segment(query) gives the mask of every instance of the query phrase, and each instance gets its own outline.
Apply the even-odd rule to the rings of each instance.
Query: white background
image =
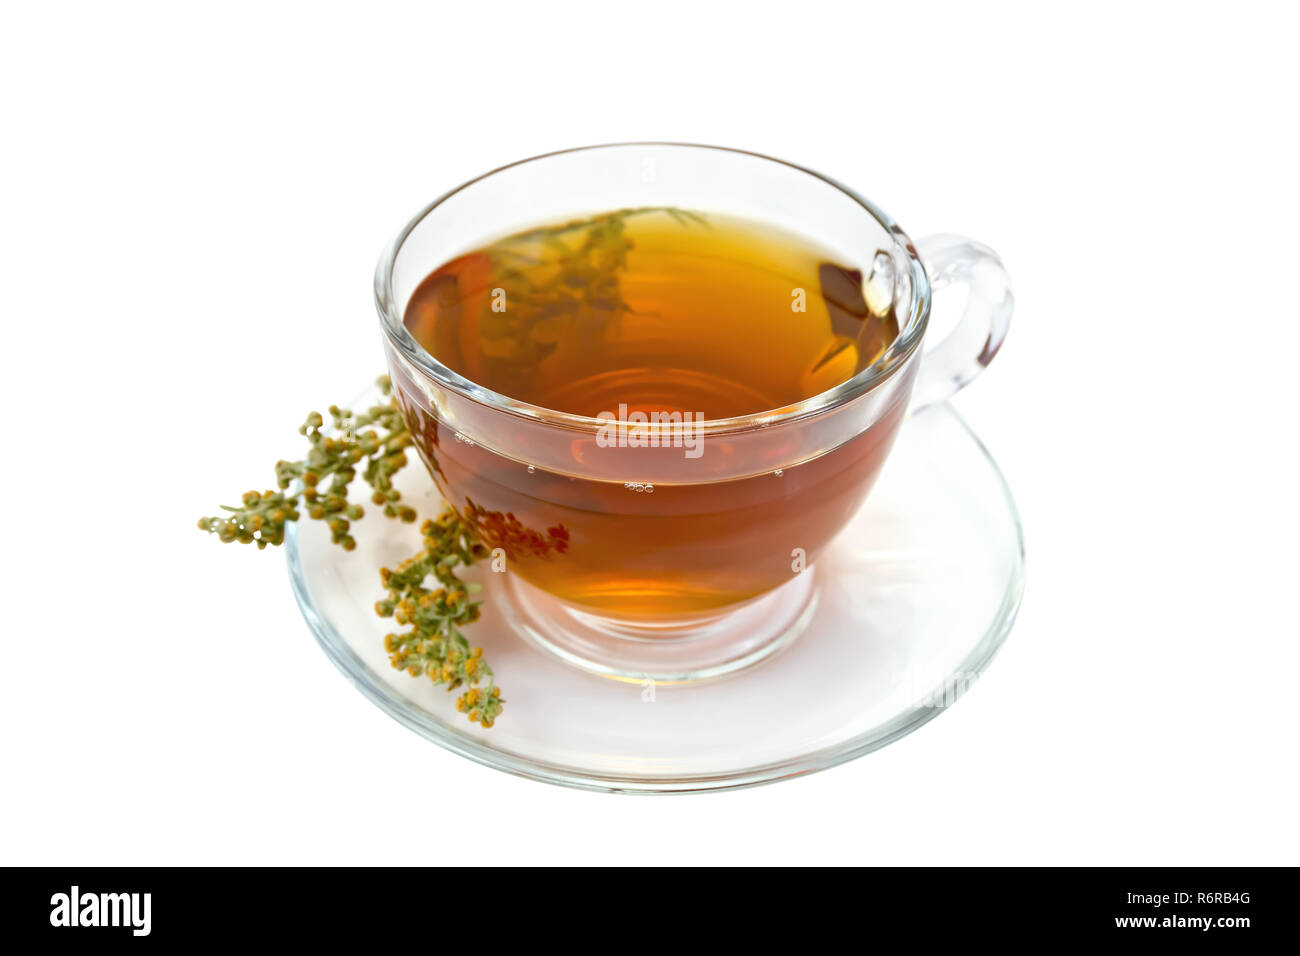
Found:
[[[166,863],[1296,863],[1297,431],[1297,19],[1283,5],[999,4],[653,4],[183,5],[9,5],[0,17],[0,260],[3,264],[3,658],[0,863]],[[1024,511],[1029,553],[1028,591],[1017,627],[986,678],[949,713],[880,753],[812,777],[737,793],[649,800],[570,791],[505,776],[445,752],[401,728],[355,692],[318,650],[289,594],[282,555],[220,545],[195,531],[194,518],[252,484],[265,486],[305,410],[349,397],[382,367],[369,279],[380,248],[419,207],[454,184],[499,164],[554,148],[625,139],[687,140],[745,147],[815,167],[869,194],[914,234],[961,231],[997,248],[1014,278],[1018,308],[1003,354],[956,403],[999,459]]]

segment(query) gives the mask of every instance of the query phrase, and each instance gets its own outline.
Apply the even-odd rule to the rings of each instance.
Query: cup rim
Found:
[[[747,415],[705,420],[688,427],[711,435],[773,426],[839,408],[866,393],[893,376],[916,351],[924,335],[930,315],[931,285],[913,241],[890,216],[865,197],[834,179],[809,168],[757,152],[707,144],[666,141],[629,141],[597,144],[552,151],[505,164],[466,181],[442,194],[414,216],[389,244],[380,257],[374,277],[375,302],[384,333],[393,347],[421,372],[455,394],[482,405],[532,420],[584,432],[599,433],[610,426],[607,420],[553,409],[518,400],[476,383],[449,368],[421,346],[408,331],[396,303],[392,285],[393,268],[405,241],[425,218],[454,195],[501,172],[522,165],[571,153],[630,147],[649,146],[707,150],[742,155],[781,165],[821,180],[854,201],[893,237],[894,243],[904,251],[912,270],[913,303],[909,319],[883,356],[842,383],[799,402]],[[665,436],[684,427],[679,423],[651,423],[639,427]]]

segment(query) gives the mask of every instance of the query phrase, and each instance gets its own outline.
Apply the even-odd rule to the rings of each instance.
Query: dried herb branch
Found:
[[[347,500],[349,486],[359,472],[372,489],[371,500],[388,516],[412,523],[417,516],[413,509],[401,503],[401,495],[392,485],[391,477],[408,463],[405,450],[412,442],[394,400],[357,414],[337,406],[330,406],[331,426],[328,435],[319,412],[310,413],[299,430],[312,445],[303,459],[295,461],[280,460],[275,467],[277,490],[245,492],[240,506],[221,506],[224,515],[200,518],[198,528],[218,536],[222,542],[256,543],[259,549],[283,543],[285,523],[298,520],[304,510],[312,519],[328,521],[333,542],[350,551],[356,546],[350,532],[350,522],[364,517],[364,508]],[[383,395],[391,395],[391,384],[386,376],[377,381]]]
[[[276,490],[245,492],[239,506],[222,506],[223,515],[199,519],[198,527],[225,542],[255,543],[259,549],[283,543],[286,524],[303,516],[328,522],[332,541],[350,552],[357,545],[350,533],[350,522],[362,518],[365,510],[347,499],[350,484],[359,474],[372,489],[371,500],[388,516],[408,523],[416,519],[416,510],[406,505],[392,483],[393,476],[408,463],[405,451],[412,441],[394,399],[359,413],[331,405],[328,430],[322,415],[313,411],[298,430],[311,444],[303,459],[276,463]],[[375,604],[376,613],[412,627],[407,633],[386,635],[385,646],[393,666],[446,685],[449,691],[466,686],[456,708],[486,728],[494,724],[504,703],[480,648],[472,647],[459,629],[479,619],[479,603],[467,599],[480,586],[462,581],[453,569],[471,564],[489,553],[449,507],[435,520],[423,524],[423,550],[394,569],[380,568],[380,579],[389,596]],[[386,376],[377,382],[384,396],[391,396],[391,385]],[[424,586],[431,576],[439,586],[432,590]]]
[[[374,605],[377,613],[411,629],[403,634],[386,634],[385,643],[393,668],[406,670],[412,677],[427,676],[436,684],[446,684],[448,692],[465,685],[470,688],[457,699],[457,709],[486,728],[493,725],[504,703],[480,648],[471,646],[459,627],[479,620],[481,602],[469,600],[469,595],[481,589],[475,582],[464,583],[453,570],[459,565],[468,566],[488,555],[488,548],[474,538],[471,529],[449,507],[435,520],[427,520],[422,527],[424,550],[392,569],[380,568],[381,579],[389,596]],[[433,590],[425,586],[431,576],[439,586]],[[487,684],[481,689],[475,686],[485,679]]]
[[[621,294],[618,281],[633,243],[624,231],[629,217],[663,212],[682,225],[709,225],[700,215],[670,207],[631,208],[519,233],[499,241],[484,249],[495,286],[505,290],[509,307],[502,313],[484,306],[481,331],[484,354],[517,376],[528,373],[577,322],[591,335],[615,327],[621,315],[633,311]],[[254,543],[261,549],[284,542],[286,524],[303,516],[328,522],[332,541],[349,552],[356,547],[350,524],[364,516],[364,508],[347,500],[351,484],[359,474],[371,489],[371,501],[389,517],[412,523],[417,515],[392,485],[392,477],[408,463],[406,451],[412,442],[385,377],[378,382],[386,401],[359,413],[331,405],[328,426],[320,413],[312,412],[298,430],[311,445],[303,459],[276,463],[276,489],[245,492],[238,506],[221,506],[223,514],[199,519],[198,527],[225,542]],[[502,711],[503,698],[480,648],[471,646],[460,629],[479,620],[481,602],[469,600],[479,586],[463,581],[455,572],[487,556],[488,550],[470,525],[449,508],[422,526],[423,549],[394,569],[380,568],[380,578],[388,597],[375,602],[376,613],[410,629],[384,637],[391,665],[452,689],[466,688],[457,700],[457,709],[486,728],[492,726]],[[543,552],[568,548],[568,532],[560,525],[544,534],[523,529],[512,516],[488,512],[468,502],[469,517],[490,532]]]

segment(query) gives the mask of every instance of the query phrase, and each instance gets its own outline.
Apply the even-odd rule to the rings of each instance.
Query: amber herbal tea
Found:
[[[410,298],[403,318],[413,337],[444,365],[480,386],[530,405],[608,421],[611,428],[595,442],[572,441],[572,472],[551,452],[539,467],[538,436],[524,428],[469,434],[412,403],[403,403],[418,446],[447,499],[521,578],[564,599],[609,615],[644,620],[723,608],[767,592],[808,566],[863,499],[885,458],[903,411],[889,408],[872,427],[844,444],[808,455],[794,447],[739,476],[725,464],[739,459],[727,432],[711,432],[707,423],[782,409],[834,387],[880,359],[900,331],[889,294],[877,302],[861,271],[803,238],[756,222],[675,208],[617,210],[523,231],[454,258],[430,273]],[[656,448],[652,481],[633,480],[646,448],[670,432],[676,448]],[[595,455],[621,456],[606,481],[589,477]]]

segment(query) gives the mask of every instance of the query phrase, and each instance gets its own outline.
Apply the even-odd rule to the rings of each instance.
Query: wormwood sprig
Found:
[[[239,506],[223,506],[226,515],[199,519],[198,527],[226,542],[256,543],[259,549],[283,543],[286,523],[299,520],[304,511],[310,518],[328,521],[333,542],[350,552],[355,546],[349,523],[363,517],[363,508],[347,501],[349,485],[359,473],[372,489],[371,499],[387,516],[411,523],[417,515],[392,485],[392,476],[408,463],[405,450],[412,442],[395,401],[391,399],[391,385],[386,376],[377,381],[387,401],[358,414],[335,405],[328,408],[331,424],[327,431],[323,416],[313,411],[299,429],[311,445],[303,459],[276,463],[276,490],[246,492]],[[454,569],[470,565],[490,552],[449,507],[437,518],[422,525],[423,550],[394,569],[380,568],[380,579],[389,596],[376,603],[375,612],[411,629],[403,634],[387,634],[384,644],[393,666],[446,685],[448,689],[467,688],[457,700],[457,709],[485,727],[492,727],[502,710],[503,700],[480,648],[472,647],[459,628],[479,619],[481,603],[468,600],[481,586],[460,580]],[[425,587],[430,578],[439,586],[434,589]]]
[[[404,451],[412,441],[394,399],[359,413],[333,405],[328,410],[332,423],[327,435],[322,414],[312,411],[298,430],[311,444],[306,456],[296,461],[280,460],[275,467],[277,490],[246,491],[239,506],[221,506],[226,515],[200,518],[198,528],[216,535],[223,542],[255,543],[259,549],[283,543],[286,522],[299,520],[304,510],[308,517],[328,522],[333,542],[350,551],[357,544],[350,533],[350,522],[363,518],[364,508],[347,500],[349,485],[359,473],[372,489],[371,501],[390,517],[412,523],[416,517],[415,510],[401,503],[401,494],[392,486],[392,476],[409,462]],[[391,396],[391,384],[386,376],[377,380],[383,396]]]
[[[457,700],[457,709],[485,727],[491,727],[502,710],[503,699],[480,647],[472,647],[459,628],[479,620],[481,602],[469,600],[481,587],[474,582],[464,583],[455,572],[457,566],[468,566],[490,554],[488,550],[449,507],[435,520],[427,520],[422,527],[424,550],[392,569],[380,568],[380,578],[389,595],[375,604],[375,612],[411,629],[403,634],[386,634],[384,645],[394,669],[405,669],[412,677],[427,676],[433,683],[446,685],[449,692],[463,686],[468,688]],[[425,587],[431,577],[438,587]]]

